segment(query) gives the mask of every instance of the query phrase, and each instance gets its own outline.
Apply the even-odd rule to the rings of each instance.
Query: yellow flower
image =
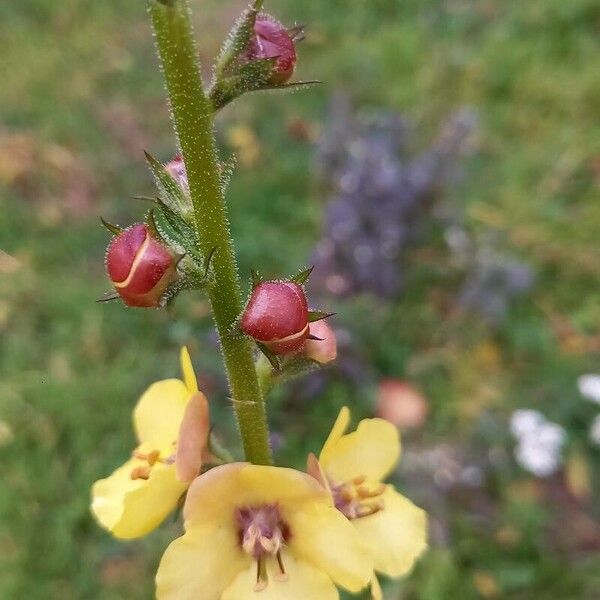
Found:
[[[93,485],[91,510],[100,524],[118,538],[129,539],[140,537],[155,529],[176,506],[191,481],[200,471],[202,456],[199,445],[205,448],[208,436],[208,404],[203,394],[198,391],[197,382],[187,348],[181,348],[181,363],[184,380],[170,379],[157,382],[150,386],[141,397],[133,412],[133,424],[139,444],[128,461],[107,478],[98,481]],[[195,440],[191,439],[189,433],[192,429],[191,423],[195,428]]]
[[[369,583],[373,568],[372,557],[352,526],[333,505],[331,495],[311,476],[291,469],[238,463],[232,463],[209,470],[193,482],[189,489],[184,509],[185,534],[170,545],[163,556],[157,575],[157,599],[162,600],[335,600],[339,597],[335,584],[356,593]]]
[[[409,572],[416,560],[427,547],[427,520],[426,513],[396,491],[392,485],[381,483],[394,467],[400,456],[400,442],[397,429],[390,423],[382,419],[366,419],[360,422],[357,429],[351,433],[345,434],[350,422],[350,410],[345,406],[341,411],[323,448],[318,463],[314,457],[309,458],[309,472],[329,487],[336,507],[353,525],[374,555],[374,570],[390,577],[399,577]],[[371,590],[374,599],[381,599],[381,589],[374,573]]]

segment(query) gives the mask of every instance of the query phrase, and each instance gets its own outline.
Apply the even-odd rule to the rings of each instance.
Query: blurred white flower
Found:
[[[592,423],[589,433],[589,437],[591,442],[599,446],[600,446],[600,414],[596,416],[596,417]]]
[[[549,421],[538,411],[527,409],[515,411],[512,416],[510,426],[511,432],[518,442],[514,452],[516,461],[525,469],[538,477],[543,477],[551,475],[560,467],[562,460],[561,452],[566,439],[566,431],[558,425]]]
[[[510,422],[510,430],[514,437],[518,439],[531,433],[537,430],[538,428],[545,420],[544,416],[538,411],[530,409],[520,409],[513,412]]]
[[[600,405],[600,375],[596,374],[587,374],[579,377],[577,381],[577,386],[581,395],[587,399]]]

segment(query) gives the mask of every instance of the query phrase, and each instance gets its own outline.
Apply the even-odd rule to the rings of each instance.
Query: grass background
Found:
[[[433,548],[408,580],[389,588],[388,598],[443,599],[450,598],[597,599],[600,558],[588,534],[596,528],[599,454],[587,441],[586,427],[595,413],[576,393],[575,378],[597,368],[600,355],[599,249],[600,101],[599,4],[592,0],[375,0],[271,1],[268,8],[283,18],[308,24],[309,37],[302,47],[299,76],[324,80],[325,86],[287,96],[272,94],[249,97],[228,108],[219,119],[218,138],[226,152],[250,153],[246,166],[242,159],[230,189],[231,217],[243,270],[258,265],[275,274],[289,273],[305,262],[318,236],[324,198],[312,173],[312,145],[290,135],[290,125],[300,120],[320,130],[332,91],[343,89],[359,108],[383,107],[409,115],[425,143],[448,114],[465,105],[479,111],[479,152],[469,161],[466,180],[457,194],[471,231],[494,229],[504,247],[537,269],[538,282],[534,295],[515,303],[502,327],[492,330],[472,315],[448,316],[435,309],[435,292],[452,295],[454,283],[435,267],[443,248],[433,248],[433,262],[415,260],[408,290],[398,305],[374,313],[370,302],[359,299],[347,309],[380,374],[412,378],[428,395],[432,410],[425,431],[405,437],[405,448],[446,443],[464,446],[471,453],[492,448],[511,450],[505,422],[513,407],[535,406],[569,430],[568,467],[558,482],[538,482],[510,464],[492,476],[476,499],[446,493],[431,497],[413,482],[411,496],[429,509],[433,519]],[[129,197],[153,191],[142,153],[143,148],[166,160],[175,150],[143,1],[24,0],[0,3],[0,439],[0,598],[142,599],[152,597],[152,577],[164,546],[178,533],[178,524],[169,524],[146,539],[129,544],[116,543],[93,523],[88,510],[90,484],[118,465],[131,450],[130,410],[139,394],[151,381],[176,374],[178,345],[187,343],[207,381],[219,373],[216,351],[198,340],[209,324],[203,299],[184,300],[174,320],[165,314],[94,304],[107,286],[102,263],[107,237],[98,225],[98,213],[123,224],[141,216],[142,208]],[[350,399],[360,415],[371,413],[372,389],[348,399],[347,390],[333,389],[319,402],[302,409],[303,427],[291,429],[287,413],[274,416],[275,426],[289,436],[280,460],[300,466],[305,451],[318,449],[339,406]],[[207,65],[243,2],[193,1],[202,56]],[[232,418],[224,397],[212,399],[224,436],[234,441]]]

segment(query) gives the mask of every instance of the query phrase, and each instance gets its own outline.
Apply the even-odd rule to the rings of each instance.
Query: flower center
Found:
[[[143,461],[142,464],[135,466],[130,473],[130,478],[133,480],[143,479],[145,480],[149,479],[153,466],[158,463],[171,464],[175,461],[175,451],[168,457],[162,459],[160,450],[155,449],[145,452],[138,447],[133,453],[132,456],[137,459]],[[175,446],[175,442],[172,444]]]
[[[257,573],[255,591],[260,591],[266,588],[268,584],[268,577],[266,567],[266,558],[275,557],[277,561],[279,570],[278,579],[285,581],[287,577],[281,554],[283,548],[290,538],[290,531],[288,525],[283,521],[278,505],[261,505],[256,506],[236,508],[235,514],[240,544],[243,550],[257,561]]]
[[[387,487],[383,484],[368,484],[365,476],[359,476],[349,481],[340,484],[330,481],[330,485],[335,505],[347,518],[351,520],[361,518],[375,514],[384,509],[384,501],[382,495]]]

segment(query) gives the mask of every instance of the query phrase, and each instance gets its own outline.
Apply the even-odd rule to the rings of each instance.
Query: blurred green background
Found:
[[[588,440],[588,427],[598,410],[577,393],[576,378],[600,365],[600,53],[598,49],[600,6],[596,0],[346,0],[312,1],[272,0],[266,7],[287,22],[306,23],[309,34],[300,51],[299,76],[326,82],[312,91],[249,96],[228,107],[218,119],[218,137],[226,154],[236,152],[240,159],[228,196],[242,272],[258,266],[274,276],[292,273],[307,262],[319,234],[326,196],[313,173],[314,138],[327,120],[327,106],[334,91],[342,89],[359,109],[382,108],[403,114],[415,124],[417,144],[427,145],[447,115],[466,105],[479,114],[477,149],[466,162],[464,181],[452,192],[471,232],[494,231],[500,247],[527,263],[538,275],[533,293],[512,303],[505,320],[493,327],[471,312],[443,311],[457,292],[456,278],[446,269],[447,251],[439,235],[412,251],[406,288],[399,301],[384,307],[366,297],[335,304],[339,318],[378,377],[408,379],[422,391],[430,408],[425,425],[404,435],[404,451],[413,458],[398,470],[399,487],[431,513],[431,549],[408,579],[388,586],[386,597],[431,600],[451,598],[591,599],[600,597],[599,449]],[[170,315],[94,303],[108,287],[102,264],[108,234],[99,227],[98,214],[123,224],[139,218],[145,208],[130,197],[153,192],[142,149],[166,160],[176,151],[144,1],[23,0],[0,5],[0,599],[151,599],[154,574],[164,546],[180,531],[174,521],[140,542],[119,544],[97,527],[89,515],[89,485],[121,463],[133,447],[130,412],[139,394],[154,380],[178,375],[178,346],[187,343],[212,399],[217,426],[224,440],[236,445],[233,418],[219,384],[218,354],[206,333],[211,324],[203,298],[185,298]],[[356,390],[335,382],[318,398],[298,406],[284,389],[274,398],[273,426],[284,438],[279,461],[300,467],[307,451],[318,451],[341,404],[350,402],[357,417],[373,414],[376,391],[373,380]],[[551,478],[537,479],[514,463],[508,419],[518,407],[534,407],[567,430],[563,469]],[[192,0],[203,61],[208,66],[243,2]],[[446,485],[435,472],[437,456],[468,464],[494,456],[477,486]],[[434,457],[432,468],[413,468],[419,455]]]

